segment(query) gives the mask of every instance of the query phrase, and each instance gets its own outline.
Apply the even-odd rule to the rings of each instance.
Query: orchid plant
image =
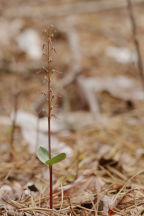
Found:
[[[55,29],[54,30],[53,26],[51,26],[46,30],[44,31],[45,39],[46,41],[43,47],[45,53],[44,53],[47,58],[47,67],[42,69],[45,72],[47,80],[47,97],[48,115],[48,151],[47,149],[43,147],[39,147],[38,151],[37,152],[37,156],[42,163],[49,166],[50,180],[50,209],[54,208],[53,207],[53,196],[52,183],[53,185],[52,178],[52,171],[53,165],[65,159],[66,158],[66,154],[65,153],[61,153],[55,156],[52,156],[51,149],[51,126],[52,108],[52,101],[54,97],[54,95],[51,88],[51,75],[55,70],[50,68],[52,68],[52,61],[51,52],[55,51],[55,49],[53,46],[53,41]]]

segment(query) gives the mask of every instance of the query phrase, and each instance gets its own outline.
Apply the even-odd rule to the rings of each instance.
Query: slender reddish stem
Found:
[[[48,95],[48,143],[49,155],[49,159],[51,159],[51,120],[50,122],[51,116],[51,90],[50,81],[51,83],[50,76],[50,38],[48,38],[48,68],[47,75],[48,83],[47,81]],[[53,199],[52,195],[53,197],[52,184],[52,166],[49,166],[50,182],[50,209],[54,208],[53,207]]]
[[[53,207],[53,197],[51,196],[53,196],[52,183],[52,166],[49,166],[50,180],[50,209],[54,208]]]

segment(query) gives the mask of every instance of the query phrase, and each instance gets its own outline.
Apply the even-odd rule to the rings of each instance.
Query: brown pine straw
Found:
[[[73,210],[76,215],[104,215],[102,207],[103,203],[101,198],[105,195],[111,198],[113,212],[118,215],[130,215],[130,211],[137,211],[136,215],[141,214],[144,204],[144,198],[143,181],[144,177],[143,152],[143,145],[144,141],[143,130],[144,123],[141,118],[144,114],[144,106],[142,105],[139,109],[135,110],[130,113],[125,114],[111,120],[111,124],[105,125],[102,129],[94,125],[87,129],[73,133],[68,137],[61,137],[60,139],[75,149],[79,149],[79,170],[77,179],[75,179],[75,174],[77,171],[77,151],[74,151],[75,153],[73,157],[67,162],[63,162],[55,167],[54,172],[55,179],[53,201],[54,208],[53,211],[49,210],[49,191],[46,189],[37,193],[17,200],[4,199],[4,208],[0,209],[1,215],[10,214],[14,211],[15,215],[23,215],[24,213],[44,215],[48,215],[52,212],[54,216],[71,215]],[[23,146],[14,156],[12,163],[6,160],[6,154],[1,154],[0,160],[1,166],[0,165],[1,187],[9,182],[13,185],[13,181],[18,181],[24,188],[28,181],[33,181],[37,186],[42,184],[48,189],[47,181],[44,178],[41,170],[46,168],[36,159],[32,161],[31,156],[26,147]],[[101,157],[99,152],[105,145],[109,146],[109,150],[103,157],[106,159],[111,159],[118,162],[118,165],[112,166],[109,164],[103,165],[99,163]],[[120,159],[124,153],[132,159],[125,165],[123,160]],[[136,119],[137,125],[128,123],[128,119]],[[104,184],[101,188],[97,182],[97,178],[103,181]],[[17,150],[19,145],[19,141],[16,141],[15,145]],[[83,175],[83,180],[77,183],[77,180]],[[66,197],[70,197],[71,205],[71,209],[69,201],[68,201]],[[11,205],[11,209],[7,209],[7,205]],[[71,189],[65,189],[65,186],[69,186]],[[19,179],[19,175],[23,176],[21,180]],[[91,203],[91,208],[86,207]],[[136,151],[140,149],[140,154]],[[9,178],[13,178],[14,180],[9,180]],[[87,169],[88,173],[84,174]],[[62,176],[64,180],[60,180]],[[25,182],[25,176],[27,179]],[[86,194],[88,198],[86,200]]]

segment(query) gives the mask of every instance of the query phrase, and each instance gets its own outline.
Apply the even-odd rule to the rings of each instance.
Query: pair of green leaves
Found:
[[[66,158],[66,154],[65,153],[61,153],[55,156],[50,159],[49,158],[49,154],[47,150],[48,149],[46,149],[43,147],[39,147],[38,152],[37,150],[37,155],[40,161],[45,164],[51,166],[54,164],[55,164],[65,159]]]

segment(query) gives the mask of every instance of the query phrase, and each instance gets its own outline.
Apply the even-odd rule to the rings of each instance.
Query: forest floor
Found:
[[[0,165],[0,215],[19,216],[28,216],[32,215],[41,216],[49,215],[58,216],[66,215],[83,216],[104,215],[127,216],[144,215],[144,105],[142,83],[136,63],[137,57],[132,34],[131,23],[127,9],[118,1],[117,5],[111,0],[111,9],[107,9],[105,0],[103,5],[98,1],[60,1],[29,1],[29,5],[19,0],[12,0],[8,2],[1,0],[0,5],[2,16],[0,20]],[[36,158],[36,145],[47,145],[47,131],[46,124],[47,108],[45,102],[41,103],[41,92],[46,89],[46,85],[43,81],[43,74],[36,74],[45,63],[39,49],[42,45],[42,30],[51,24],[57,28],[54,45],[57,52],[54,56],[54,67],[63,72],[62,74],[53,76],[53,85],[54,91],[59,93],[63,96],[56,103],[55,113],[58,119],[52,120],[52,137],[53,153],[66,151],[67,159],[53,166],[53,210],[49,209],[49,169]],[[143,12],[144,3],[135,4],[134,10],[138,31],[141,52],[143,58],[144,52],[144,16]],[[14,154],[10,154],[10,139],[13,132],[12,123],[12,113],[14,112],[15,98],[17,103],[16,126],[14,132]],[[36,106],[44,111],[44,117],[39,119],[41,128],[37,129],[37,115]],[[28,34],[32,35],[34,43],[29,40]],[[37,52],[37,56],[30,51],[29,47]],[[14,96],[18,90],[20,96]],[[27,45],[25,45],[25,37]]]

